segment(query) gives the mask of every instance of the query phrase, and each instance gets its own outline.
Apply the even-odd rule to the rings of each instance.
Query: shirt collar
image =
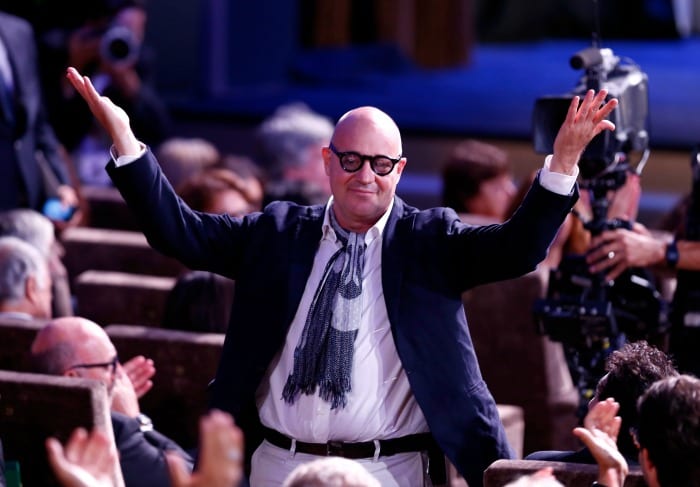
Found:
[[[365,234],[365,244],[368,245],[377,238],[381,237],[389,217],[394,205],[394,200],[393,197],[388,208],[380,218]],[[329,212],[333,204],[333,196],[330,196],[325,208],[322,229],[322,240],[327,239],[335,242],[337,239],[335,232],[330,224],[330,219]]]

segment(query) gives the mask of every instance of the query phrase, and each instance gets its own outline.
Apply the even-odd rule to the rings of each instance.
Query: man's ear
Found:
[[[647,481],[650,487],[655,487],[659,486],[657,470],[655,466],[649,458],[649,454],[647,449],[642,447],[640,451],[640,464],[642,468],[642,471],[646,473],[647,477]]]
[[[36,302],[37,298],[37,295],[39,291],[39,284],[35,275],[31,275],[26,278],[25,284],[25,297],[28,301],[32,302]]]
[[[331,152],[329,148],[327,147],[323,147],[322,150],[322,155],[324,167],[325,172],[327,176],[330,176],[330,166]]]

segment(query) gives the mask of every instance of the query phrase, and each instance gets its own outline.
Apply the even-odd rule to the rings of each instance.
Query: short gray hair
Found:
[[[294,166],[299,167],[305,163],[305,152],[310,145],[318,143],[324,144],[330,142],[334,129],[334,125],[330,119],[313,111],[303,103],[294,103],[280,106],[271,116],[264,120],[258,128],[256,134],[258,149],[258,161],[265,169],[272,179],[279,179],[285,167]]]
[[[380,487],[380,482],[360,464],[352,460],[340,457],[327,457],[297,466],[285,480],[282,487]]]
[[[46,260],[35,247],[16,237],[0,237],[0,302],[5,302],[19,300],[25,297],[25,288],[27,279],[33,276],[45,284],[48,273]]]
[[[49,257],[55,238],[53,225],[49,219],[40,213],[34,210],[26,208],[18,208],[0,212],[0,237],[5,237],[7,236],[16,237],[28,243],[38,250],[45,259]]]

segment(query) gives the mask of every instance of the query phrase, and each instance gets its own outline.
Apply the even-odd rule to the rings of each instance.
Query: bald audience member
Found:
[[[64,317],[52,321],[38,333],[31,347],[31,355],[36,371],[42,373],[99,380],[106,385],[111,402],[111,418],[122,471],[126,487],[168,487],[170,483],[165,452],[174,451],[181,455],[189,471],[193,470],[193,459],[174,442],[155,430],[149,418],[141,413],[136,388],[119,361],[117,352],[109,337],[99,325],[86,319],[78,317]]]

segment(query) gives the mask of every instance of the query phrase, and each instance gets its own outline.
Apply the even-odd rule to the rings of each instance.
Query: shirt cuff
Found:
[[[564,195],[570,195],[576,182],[579,172],[579,168],[577,164],[574,168],[574,174],[571,175],[550,171],[550,162],[553,155],[548,155],[544,161],[544,165],[539,176],[539,183],[546,189],[557,194]]]
[[[116,167],[121,167],[126,165],[142,157],[146,151],[146,145],[139,141],[140,150],[138,154],[134,155],[119,155],[114,145],[110,146],[110,155],[115,164]]]

